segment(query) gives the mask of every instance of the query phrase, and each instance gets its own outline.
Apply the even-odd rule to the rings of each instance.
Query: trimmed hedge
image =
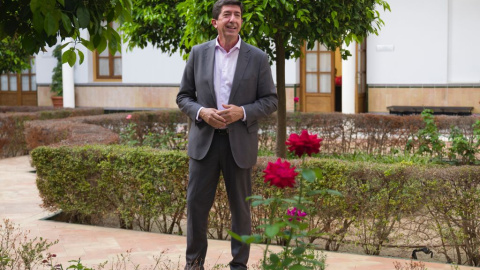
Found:
[[[159,145],[162,149],[177,150],[185,150],[187,142],[188,120],[186,116],[178,110],[160,110],[154,111],[75,117],[48,122],[38,121],[33,121],[26,127],[25,132],[27,146],[22,146],[23,153],[43,145],[81,145],[89,143],[107,144],[118,143],[133,143],[139,145]],[[322,138],[322,153],[329,154],[343,154],[362,153],[383,155],[407,151],[416,153],[424,141],[418,130],[425,128],[425,123],[419,115],[411,116],[327,113],[323,114],[313,113],[287,113],[287,133],[298,133],[304,128]],[[440,135],[447,139],[450,134],[451,127],[457,127],[467,141],[474,141],[475,137],[472,126],[479,118],[475,116],[436,116],[435,121]],[[274,153],[276,145],[276,127],[277,118],[275,114],[259,121],[259,148],[262,153]],[[93,126],[84,129],[80,136],[71,136],[80,124]],[[19,134],[23,129],[23,125],[19,131],[15,131],[15,124],[8,128]],[[127,139],[120,136],[128,131]],[[131,119],[126,119],[127,114],[131,114]],[[89,140],[82,139],[89,136]]]
[[[37,170],[37,185],[43,200],[42,206],[50,210],[56,210],[61,209],[75,220],[85,220],[110,214],[117,216],[122,228],[131,228],[135,225],[149,232],[155,224],[160,232],[171,233],[181,233],[180,221],[183,217],[186,201],[186,181],[188,174],[188,160],[184,153],[178,152],[166,152],[144,148],[131,148],[120,146],[85,146],[83,147],[64,147],[54,148],[40,147],[31,152],[33,164]]]
[[[103,109],[69,109],[51,110],[51,108],[39,107],[12,107],[2,106],[0,109],[1,113],[0,114],[0,158],[10,157],[28,154],[28,149],[24,135],[25,129],[25,122],[33,120],[40,120],[66,118],[68,117],[103,114]]]
[[[368,162],[351,162],[332,159],[309,158],[304,165],[321,169],[324,177],[311,184],[313,189],[331,189],[340,191],[344,196],[317,195],[310,198],[314,203],[307,209],[309,229],[316,229],[320,232],[306,241],[321,244],[326,250],[338,250],[348,242],[361,247],[366,254],[380,254],[385,246],[408,245],[433,247],[436,253],[444,254],[449,261],[479,265],[480,227],[480,166],[457,166],[417,165],[410,163],[383,164]],[[108,146],[58,147],[39,147],[31,152],[33,163],[37,170],[37,183],[44,207],[50,210],[61,210],[75,220],[94,221],[103,219],[107,216],[115,216],[122,227],[169,233],[182,234],[186,210],[186,190],[188,178],[188,159],[184,151],[162,151],[149,148],[132,148],[124,146],[113,145]],[[210,237],[224,239],[228,237],[225,230],[230,228],[229,210],[224,185],[221,181],[209,221]],[[268,197],[277,192],[290,193],[292,189],[279,190],[263,183],[262,173],[268,162],[275,162],[274,157],[261,157],[253,170],[254,178],[253,189],[255,194]],[[270,212],[264,207],[252,208],[253,227],[260,225]],[[300,166],[300,160],[289,160],[293,165]],[[285,213],[274,213],[280,217]]]

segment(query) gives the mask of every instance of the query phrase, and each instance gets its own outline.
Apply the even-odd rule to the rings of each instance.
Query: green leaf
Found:
[[[40,13],[34,13],[33,16],[33,26],[35,30],[39,33],[42,33],[44,29],[44,16]]]
[[[64,0],[57,0],[64,8],[65,4]]]
[[[62,22],[63,26],[68,33],[71,32],[72,28],[72,23],[69,17],[64,13],[61,14]]]
[[[254,201],[251,203],[252,207],[254,207],[265,204],[265,202],[263,201]]]
[[[84,60],[84,54],[81,50],[77,49],[78,54],[80,59],[79,60],[79,64],[82,64]]]
[[[343,194],[340,192],[336,190],[327,189],[327,193],[331,195],[343,197]]]
[[[92,42],[88,40],[86,40],[82,38],[81,40],[81,44],[85,46],[88,50],[92,51],[96,48],[94,47]]]
[[[315,172],[311,169],[302,169],[302,176],[306,181],[311,183],[315,181],[316,177],[316,176]]]
[[[237,234],[232,231],[228,230],[227,233],[234,239],[239,240],[237,241],[242,241],[242,240],[241,236]]]
[[[108,49],[109,47],[110,54],[115,55],[115,54],[117,50],[119,51],[117,40],[115,38],[111,38],[108,43]]]
[[[322,169],[318,168],[315,168],[314,170],[316,178],[319,180],[322,180],[323,178],[323,174]]]
[[[25,36],[22,40],[22,46],[25,50],[25,51],[29,52],[33,52],[35,49],[35,41],[33,37],[31,36]]]
[[[255,195],[247,197],[247,200],[263,200],[263,196],[259,195]]]
[[[275,224],[269,225],[266,227],[265,234],[268,236],[266,237],[272,238],[276,236],[280,231],[280,229],[281,225],[277,223]]]
[[[92,37],[91,36],[91,41],[93,48],[97,48],[101,42],[102,38],[103,37],[99,34],[97,34]]]
[[[260,243],[262,241],[262,237],[259,235],[245,235],[241,236],[241,241],[244,243],[249,244],[256,243]]]
[[[59,28],[59,26],[58,22],[55,18],[51,13],[47,13],[47,15],[45,18],[44,25],[44,29],[47,34],[47,35],[51,36],[56,34]]]
[[[277,254],[273,253],[271,254],[270,255],[270,259],[273,264],[278,264],[280,261],[280,259]]]
[[[90,16],[89,11],[86,7],[82,6],[78,8],[76,13],[78,20],[80,28],[87,28],[89,24],[90,20]]]
[[[306,270],[307,268],[299,264],[296,264],[290,267],[288,268],[291,270]]]
[[[36,14],[38,9],[40,9],[41,5],[40,1],[38,0],[31,0],[30,3],[30,8],[33,14]]]
[[[102,36],[100,39],[100,43],[99,44],[96,48],[99,54],[103,52],[106,49],[107,45],[106,39]]]
[[[72,49],[65,51],[62,56],[62,64],[68,63],[71,67],[75,64],[76,60],[76,54],[73,50],[73,47]]]
[[[296,248],[291,252],[295,255],[299,255],[304,253],[306,249],[303,247],[298,247]]]
[[[332,19],[334,19],[335,20],[337,16],[337,12],[336,11],[332,11],[331,14]]]

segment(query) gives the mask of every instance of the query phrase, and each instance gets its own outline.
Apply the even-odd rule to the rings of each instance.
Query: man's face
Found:
[[[233,39],[236,40],[240,31],[242,23],[241,12],[241,8],[236,5],[226,5],[222,7],[222,8],[218,19],[212,19],[213,26],[217,29],[220,39],[221,40],[229,40]]]

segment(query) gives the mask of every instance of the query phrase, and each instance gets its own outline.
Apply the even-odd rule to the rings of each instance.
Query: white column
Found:
[[[63,107],[66,108],[75,108],[75,102],[74,79],[74,68],[69,65],[70,64],[66,63],[62,65],[62,69],[63,91]],[[62,53],[67,50],[68,50],[72,47],[72,43],[68,43],[70,44],[63,48]],[[69,42],[73,42],[73,38],[68,38],[64,41],[65,43]]]
[[[349,114],[355,114],[355,93],[356,79],[355,81],[356,75],[356,56],[357,58],[356,43],[352,41],[347,48],[344,43],[343,48],[349,50],[352,55],[346,60],[342,60],[342,113]]]

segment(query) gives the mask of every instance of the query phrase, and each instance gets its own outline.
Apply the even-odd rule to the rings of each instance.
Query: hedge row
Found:
[[[358,152],[372,154],[387,154],[406,151],[408,145],[410,151],[414,154],[419,148],[422,141],[417,131],[425,127],[425,123],[420,116],[375,115],[371,114],[350,114],[330,113],[324,114],[302,113],[287,113],[287,134],[298,133],[304,128],[324,139],[323,140],[322,152],[329,154],[341,154]],[[100,126],[119,135],[129,130],[128,139],[140,145],[144,145],[144,141],[151,139],[153,135],[164,140],[161,144],[164,149],[177,150],[185,150],[187,139],[187,117],[178,110],[155,111],[131,113],[131,119],[126,119],[127,113],[72,118],[67,120],[79,123]],[[435,121],[441,136],[447,139],[452,126],[458,127],[468,140],[473,140],[473,130],[472,126],[479,118],[475,116],[436,116]],[[45,126],[40,122],[31,124],[42,128],[45,132],[39,132],[39,128],[26,130],[26,136],[29,150],[49,142],[58,142],[57,132],[49,132],[49,129],[59,129],[59,126],[69,124],[65,120]],[[275,152],[277,119],[275,114],[260,121],[259,142],[260,151]],[[81,138],[68,137],[62,139],[64,145],[78,145],[83,144]],[[97,143],[107,144],[117,142],[109,135],[105,135],[105,141],[99,139]],[[61,128],[68,131],[74,125]]]
[[[0,158],[11,157],[13,156],[24,155],[28,153],[28,149],[24,134],[25,129],[24,128],[25,122],[33,120],[40,120],[66,118],[68,117],[103,114],[103,109],[70,109],[52,110],[52,108],[38,107],[11,107],[1,106],[0,111]]]
[[[312,159],[307,159],[306,167],[319,167],[325,176],[310,184],[312,189],[331,189],[340,191],[344,197],[319,194],[309,198],[314,202],[306,211],[310,229],[317,229],[319,233],[305,240],[321,245],[327,250],[339,250],[348,242],[360,246],[366,254],[380,254],[385,246],[429,246],[438,254],[444,254],[448,261],[476,266],[480,264],[480,181],[480,168],[476,166],[459,166],[415,165],[411,163],[384,164],[364,162],[349,162],[332,159]],[[107,217],[116,217],[121,227],[178,234],[184,233],[186,187],[188,179],[188,159],[184,151],[162,151],[149,148],[132,148],[124,146],[86,146],[82,147],[40,147],[31,152],[34,167],[37,169],[37,183],[44,207],[50,210],[61,210],[73,220],[90,222],[103,220]],[[228,205],[223,184],[221,184],[209,219],[210,237],[227,239],[226,229],[230,228]],[[254,176],[253,191],[258,195],[268,197],[280,191],[263,183],[262,173],[268,162],[274,161],[274,157],[261,157],[253,170]],[[256,206],[252,210],[254,227],[259,226],[268,215],[268,209]],[[300,166],[300,160],[290,160],[293,165]],[[294,192],[290,188],[281,192]],[[280,217],[285,213],[274,213]]]

